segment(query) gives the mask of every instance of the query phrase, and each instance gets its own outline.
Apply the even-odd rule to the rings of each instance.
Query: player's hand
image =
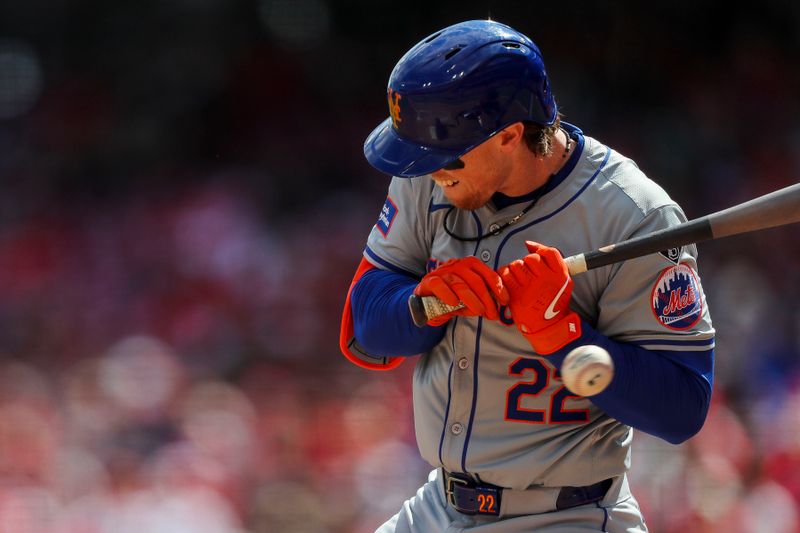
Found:
[[[526,246],[530,254],[519,260],[514,261],[500,270],[500,276],[510,295],[509,307],[516,326],[531,344],[536,352],[543,355],[551,354],[581,336],[581,324],[578,315],[569,309],[573,283],[566,264],[557,249],[526,240]]]
[[[431,272],[424,276],[413,292],[418,296],[435,296],[448,305],[457,305],[460,301],[465,307],[430,320],[427,325],[436,326],[444,324],[454,316],[482,316],[491,320],[499,319],[498,304],[507,305],[509,301],[509,295],[499,275],[474,256],[448,260]]]

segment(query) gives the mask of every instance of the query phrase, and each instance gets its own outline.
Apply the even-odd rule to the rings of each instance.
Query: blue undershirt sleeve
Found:
[[[591,401],[612,417],[630,426],[663,439],[673,444],[679,444],[696,434],[702,427],[708,411],[713,383],[713,349],[702,351],[662,351],[649,350],[627,343],[615,341],[596,331],[584,321],[582,325],[582,337],[548,358],[558,369],[570,350],[580,345],[593,344],[605,348],[612,357],[614,364],[614,377],[610,385],[602,392],[590,397]]]
[[[446,326],[434,327],[427,326],[420,328],[414,325],[408,307],[408,300],[419,280],[401,274],[376,268],[365,272],[353,288],[350,295],[355,337],[360,346],[369,353],[386,357],[409,356],[429,351],[441,341],[444,335]]]

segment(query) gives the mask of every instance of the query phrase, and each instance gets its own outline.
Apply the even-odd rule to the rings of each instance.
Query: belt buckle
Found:
[[[486,485],[479,484],[467,479],[462,479],[445,473],[444,484],[447,503],[460,513],[470,515],[478,514],[495,516],[499,515],[501,493],[502,489]],[[460,501],[456,496],[455,485],[460,485],[463,489],[468,489],[469,494],[460,493]]]
[[[454,484],[459,484],[465,487],[469,487],[469,482],[465,480],[451,476],[452,475],[445,474],[445,491],[447,500],[454,508],[458,509],[454,494]]]

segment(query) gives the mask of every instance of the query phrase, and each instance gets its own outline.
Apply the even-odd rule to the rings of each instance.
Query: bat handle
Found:
[[[426,325],[428,321],[464,307],[463,303],[453,306],[448,305],[435,296],[418,296],[413,294],[409,297],[408,304],[409,308],[414,324],[418,327],[422,327]],[[571,276],[582,273],[587,271],[587,266],[584,254],[578,254],[564,259]]]
[[[581,253],[575,255],[564,258],[564,261],[567,265],[570,276],[574,276],[581,273],[586,272],[588,269],[586,261],[585,254]]]
[[[451,306],[445,303],[435,296],[419,296],[412,294],[409,298],[408,303],[413,322],[418,327],[423,327],[430,320],[465,307],[463,303],[460,303],[455,306]]]

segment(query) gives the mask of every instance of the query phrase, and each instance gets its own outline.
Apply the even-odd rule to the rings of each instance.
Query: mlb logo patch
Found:
[[[683,247],[675,247],[659,252],[659,253],[668,260],[673,263],[678,264],[680,261]]]
[[[673,330],[686,330],[694,326],[700,319],[702,315],[703,295],[696,273],[687,264],[679,264],[662,271],[653,288],[651,296],[651,308],[657,320],[664,326]]]
[[[396,216],[398,212],[398,208],[391,198],[387,196],[387,198],[381,210],[376,226],[383,236],[387,237]]]

